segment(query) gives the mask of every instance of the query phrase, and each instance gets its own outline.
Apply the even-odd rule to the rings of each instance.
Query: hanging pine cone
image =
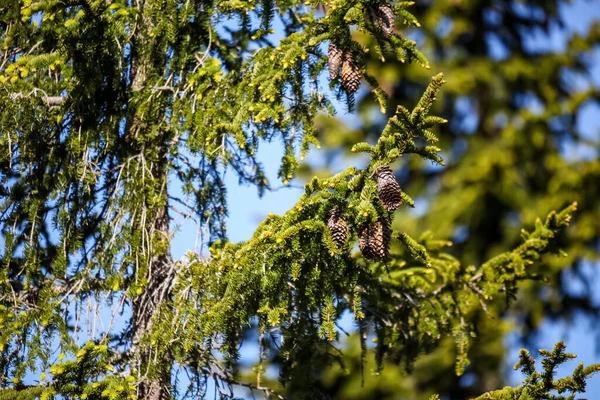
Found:
[[[363,255],[367,259],[376,259],[381,260],[387,257],[391,238],[391,230],[386,220],[380,219],[378,222],[368,225],[361,230],[359,238],[359,247]]]
[[[338,207],[334,207],[331,211],[330,217],[327,225],[331,232],[332,237],[338,248],[342,248],[346,241],[348,234],[348,227],[344,216]]]
[[[396,210],[402,204],[401,188],[396,180],[392,170],[387,165],[383,165],[376,168],[374,172],[377,179],[377,184],[378,196],[384,208],[391,212]]]
[[[332,41],[330,41],[328,53],[328,62],[329,74],[331,81],[337,78],[342,61],[343,57],[343,53],[341,49]]]
[[[396,16],[392,7],[387,4],[379,4],[374,13],[376,22],[386,37],[390,37],[394,32],[394,28],[395,20]]]
[[[360,66],[353,58],[351,53],[344,53],[344,58],[342,66],[342,75],[341,73],[342,83],[343,87],[350,93],[353,93],[357,91],[360,85],[361,77],[362,76]]]

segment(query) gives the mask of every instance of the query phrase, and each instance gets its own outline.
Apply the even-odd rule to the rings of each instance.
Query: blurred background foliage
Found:
[[[597,328],[600,306],[594,302],[590,274],[597,274],[600,244],[600,135],[590,115],[597,114],[599,73],[594,64],[594,51],[598,57],[600,21],[572,28],[565,20],[567,8],[574,6],[564,1],[458,0],[417,1],[412,10],[423,26],[411,34],[436,70],[430,72],[416,65],[401,65],[390,55],[384,64],[371,57],[368,68],[390,97],[388,110],[394,111],[397,104],[414,104],[433,74],[443,70],[448,83],[432,111],[450,121],[438,131],[447,167],[437,167],[415,157],[396,167],[398,181],[416,200],[418,213],[408,211],[398,212],[393,227],[413,235],[429,230],[454,243],[449,251],[463,263],[478,265],[496,254],[514,247],[520,242],[520,227],[533,225],[536,217],[576,200],[579,208],[573,224],[561,240],[564,257],[546,257],[540,271],[552,283],[525,281],[509,310],[506,299],[498,299],[487,315],[477,304],[469,315],[479,332],[470,351],[470,366],[461,378],[454,374],[455,353],[453,339],[422,359],[409,371],[388,364],[379,377],[373,379],[374,357],[368,354],[361,370],[361,353],[357,335],[351,335],[340,367],[324,369],[320,385],[333,398],[355,399],[372,398],[404,398],[425,399],[437,392],[445,399],[465,399],[507,384],[505,373],[506,359],[513,349],[506,348],[506,334],[517,331],[523,343],[534,343],[543,321],[570,321],[581,312],[591,318]],[[303,165],[301,178],[334,173],[346,164],[359,162],[349,151],[356,141],[375,142],[389,115],[382,115],[373,95],[364,90],[357,95],[358,117],[343,115],[318,119],[319,138],[329,151],[324,161]],[[594,12],[598,2],[578,2],[577,7]],[[368,37],[356,36],[363,44],[372,47]],[[584,289],[573,291],[573,280]]]

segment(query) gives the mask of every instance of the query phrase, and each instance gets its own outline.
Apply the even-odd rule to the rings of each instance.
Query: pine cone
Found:
[[[374,172],[377,179],[377,184],[378,196],[383,206],[390,212],[394,211],[402,204],[401,188],[396,180],[392,170],[387,165],[383,165],[376,168]]]
[[[330,217],[327,225],[331,232],[333,240],[337,245],[337,247],[341,249],[344,245],[347,239],[348,233],[348,228],[345,217],[342,213],[338,207],[334,207],[331,211]]]
[[[359,238],[359,247],[363,255],[366,259],[377,260],[382,260],[387,257],[389,249],[391,237],[391,231],[386,219],[380,219],[378,222],[368,225],[361,230]]]
[[[361,73],[360,65],[353,59],[352,54],[348,53],[344,53],[344,60],[342,66],[342,75],[341,73],[342,83],[343,87],[350,93],[356,92],[359,88],[362,74]]]
[[[340,67],[342,62],[343,54],[342,50],[332,41],[330,41],[328,53],[328,61],[329,75],[331,80],[337,79]]]
[[[386,37],[390,37],[394,32],[394,28],[395,20],[396,16],[392,7],[387,4],[380,4],[374,12],[376,21],[382,31]]]

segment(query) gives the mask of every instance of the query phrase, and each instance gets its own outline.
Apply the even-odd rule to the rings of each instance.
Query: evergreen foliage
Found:
[[[600,371],[600,363],[584,367],[582,362],[576,368],[571,376],[554,380],[556,368],[567,361],[576,357],[573,353],[565,353],[566,345],[561,341],[555,345],[554,350],[539,350],[542,357],[543,372],[536,372],[535,361],[525,349],[521,349],[519,362],[513,368],[518,369],[527,376],[522,385],[516,388],[508,388],[484,394],[475,400],[495,399],[500,400],[507,399],[545,399],[560,400],[575,399],[576,393],[585,393],[586,378]],[[559,395],[570,391],[570,396]],[[558,395],[552,394],[555,392],[560,393]]]
[[[477,265],[520,244],[520,227],[533,225],[537,217],[576,200],[579,206],[570,228],[559,239],[564,256],[547,258],[532,270],[548,279],[522,282],[513,306],[507,309],[504,297],[486,306],[495,319],[493,323],[477,304],[466,315],[477,328],[478,335],[473,339],[465,378],[453,377],[453,337],[444,338],[437,352],[421,359],[410,374],[396,369],[396,381],[388,371],[386,385],[409,398],[426,399],[432,392],[451,399],[469,398],[508,384],[505,369],[511,350],[506,346],[518,336],[528,348],[534,348],[552,326],[573,327],[574,334],[594,342],[600,314],[596,287],[600,244],[598,129],[594,121],[599,108],[597,57],[599,25],[596,4],[584,1],[541,1],[535,0],[453,1],[436,0],[416,2],[410,10],[423,26],[410,33],[435,68],[444,72],[448,83],[433,106],[433,112],[451,122],[440,128],[438,146],[442,147],[446,168],[436,168],[415,157],[395,168],[396,179],[420,207],[413,213],[401,208],[391,226],[416,237],[426,230],[454,244],[448,251],[466,265]],[[350,151],[356,141],[376,141],[396,105],[414,104],[428,83],[430,74],[418,66],[403,64],[386,54],[385,64],[371,58],[366,63],[371,74],[378,77],[380,87],[390,94],[387,116],[378,115],[379,104],[367,92],[357,96],[358,117],[349,124],[334,118],[319,118],[316,122],[323,146],[330,151],[318,171],[302,168],[304,178],[336,168],[344,156],[349,163],[355,162]],[[363,396],[376,388],[366,382],[364,391],[351,384],[360,380],[360,368],[339,370],[335,378],[325,369],[323,385],[331,397]],[[377,40],[362,35],[358,38],[373,53]],[[343,358],[346,365],[357,365],[359,359]],[[583,320],[593,328],[576,329]],[[398,246],[392,242],[392,255]]]
[[[397,17],[409,25],[419,26],[406,1],[391,5],[368,0],[317,2],[274,1],[126,0],[6,0],[0,7],[2,54],[0,66],[0,229],[3,241],[0,290],[0,395],[4,397],[154,399],[206,397],[210,380],[222,398],[234,398],[233,385],[262,391],[266,396],[320,397],[315,363],[338,358],[336,321],[349,309],[358,323],[363,356],[368,352],[367,337],[374,334],[377,371],[387,359],[409,366],[421,355],[436,348],[446,333],[455,339],[457,374],[465,370],[475,328],[466,316],[473,306],[484,308],[496,297],[514,298],[520,280],[544,279],[530,269],[545,253],[557,253],[577,203],[536,222],[531,232],[522,231],[522,243],[486,262],[464,263],[445,250],[451,243],[426,232],[415,238],[391,225],[395,205],[415,206],[409,194],[397,190],[390,207],[388,187],[378,191],[378,172],[400,159],[422,159],[444,166],[434,126],[448,121],[430,114],[444,82],[442,73],[433,77],[412,112],[398,104],[375,143],[357,142],[352,149],[370,160],[364,168],[350,167],[335,175],[310,180],[296,205],[282,216],[268,215],[248,241],[235,244],[227,241],[224,170],[234,170],[242,183],[254,184],[260,193],[271,188],[256,154],[261,143],[277,140],[284,144],[279,177],[287,185],[311,145],[319,146],[314,120],[317,113],[334,113],[320,79],[327,67],[326,44],[335,43],[343,53],[340,78],[330,83],[351,109],[362,76],[369,84],[380,109],[387,110],[386,95],[366,66],[367,48],[354,39],[357,32],[371,36],[376,57],[392,50],[398,60],[429,66],[413,42],[396,32],[388,19]],[[210,255],[192,253],[182,260],[172,260],[169,247],[176,230],[176,214],[205,228]],[[248,327],[257,329],[260,360],[255,385],[244,381],[239,370],[239,351]],[[590,369],[578,369],[571,380],[553,382],[551,369],[539,377],[532,371],[526,390],[583,390]],[[261,380],[261,373],[270,362],[278,363],[284,391]],[[281,20],[286,35],[275,46],[270,35],[276,18]],[[328,223],[333,213],[347,224],[343,236]],[[569,357],[558,347],[547,359],[553,365]],[[370,247],[360,255],[352,246],[367,239]],[[23,382],[37,372],[43,374],[32,384]],[[189,377],[185,385],[178,379],[183,372]]]

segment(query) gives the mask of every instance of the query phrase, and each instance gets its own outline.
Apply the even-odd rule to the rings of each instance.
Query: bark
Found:
[[[132,348],[140,375],[144,377],[138,387],[138,398],[153,400],[170,399],[172,356],[167,352],[159,358],[152,355],[150,349],[141,345],[140,341],[144,334],[152,331],[154,319],[163,303],[172,301],[171,295],[173,283],[176,277],[176,270],[169,251],[168,243],[163,253],[154,254],[151,260],[145,277],[148,282],[140,296],[134,297],[132,329],[133,333]],[[170,223],[168,197],[165,195],[165,202],[155,215],[150,228],[149,237],[156,237],[156,232],[161,237],[166,239],[170,237],[169,227]],[[167,190],[167,148],[165,142],[155,144],[161,148],[160,161],[152,166],[152,175],[157,178],[165,190]],[[132,126],[138,135],[142,126],[136,118]],[[148,370],[153,372],[147,375]]]
[[[152,400],[170,399],[172,356],[167,352],[159,359],[152,355],[149,348],[140,345],[140,340],[145,333],[152,331],[154,319],[162,303],[171,301],[172,285],[176,276],[175,265],[172,261],[167,245],[163,253],[153,255],[146,276],[148,282],[141,295],[134,298],[133,307],[133,335],[132,348],[140,375],[145,377],[138,386],[138,398]],[[166,196],[163,204],[155,215],[150,228],[149,237],[153,238],[158,231],[159,236],[166,239],[170,237],[169,227],[170,223],[168,197]],[[166,191],[168,174],[167,149],[166,141],[154,144],[160,148],[160,160],[152,166],[152,175],[158,180]],[[135,117],[130,130],[134,137],[144,131],[144,124]],[[155,371],[147,376],[146,371]]]
[[[172,284],[177,274],[167,246],[163,253],[155,254],[151,259],[146,278],[148,283],[141,294],[133,299],[132,333],[132,346],[131,350],[141,379],[138,386],[138,399],[163,400],[172,398],[171,391],[172,355],[167,351],[159,358],[152,354],[149,347],[142,345],[140,341],[144,334],[152,331],[154,320],[163,302],[171,302]],[[141,19],[136,29],[138,33],[132,38],[131,79],[132,99],[147,85],[148,72],[155,69],[162,69],[165,65],[148,55],[152,52],[142,50],[151,48],[154,44],[150,34],[153,28],[152,18],[144,9],[146,0],[137,0]],[[155,143],[143,145],[159,149],[159,160],[151,166],[152,175],[167,191],[168,155],[167,141],[159,137]],[[169,226],[170,222],[168,196],[164,196],[165,202],[158,210],[149,222],[151,239],[158,232],[161,237],[169,238]],[[127,132],[129,141],[135,142],[135,138],[147,131],[150,125],[161,120],[155,118],[151,121],[144,121],[133,108],[130,114],[130,122]],[[137,149],[144,152],[145,148]]]
[[[145,333],[153,329],[154,318],[162,303],[171,301],[171,288],[176,275],[173,263],[169,254],[155,256],[151,263],[148,274],[148,283],[141,295],[136,297],[133,307],[133,347],[142,377],[151,366],[154,372],[143,379],[138,387],[138,398],[152,400],[170,399],[172,356],[167,352],[157,360],[153,358],[149,349],[140,345],[140,340]],[[166,205],[157,217],[155,229],[168,235],[169,221],[168,209]]]

